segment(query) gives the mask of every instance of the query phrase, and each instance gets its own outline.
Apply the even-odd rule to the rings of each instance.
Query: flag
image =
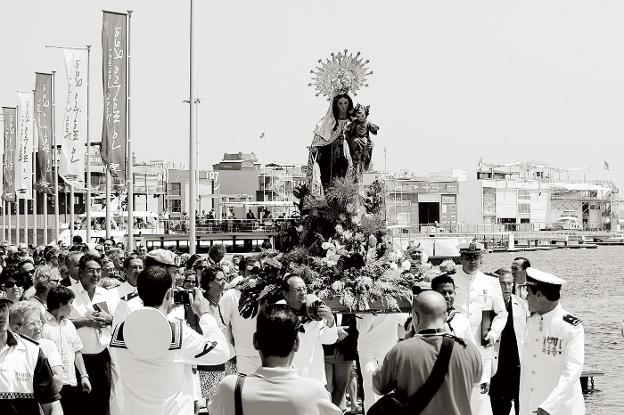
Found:
[[[33,188],[32,183],[33,157],[34,137],[34,95],[32,91],[30,92],[18,92],[18,125],[17,150],[15,156],[15,170],[16,172],[15,183],[17,198],[30,200],[32,197],[32,192]]]
[[[603,161],[604,165],[604,169],[607,171],[610,171],[610,167],[608,163],[605,161]]]
[[[103,109],[103,121],[101,154],[103,162],[109,167],[112,175],[122,182],[125,178],[127,143],[127,21],[127,15],[109,12],[103,12],[102,39],[102,71],[104,104]]]
[[[67,97],[63,126],[63,130],[61,161],[59,167],[59,174],[70,185],[79,188],[84,188],[84,180],[86,169],[87,118],[86,106],[87,102],[87,61],[88,57],[86,49],[63,49],[68,82]]]
[[[34,105],[35,123],[37,134],[37,164],[39,172],[39,176],[36,183],[36,189],[41,192],[52,194],[54,185],[53,180],[52,139],[52,109],[51,105],[52,91],[52,75],[44,73],[36,73],[36,78],[34,100]]]
[[[15,187],[15,163],[16,137],[16,108],[3,107],[4,133],[3,173],[3,186],[2,199],[6,201],[13,202],[16,200]]]

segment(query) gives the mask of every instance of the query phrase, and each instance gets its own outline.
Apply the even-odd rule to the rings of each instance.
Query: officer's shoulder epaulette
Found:
[[[28,341],[38,346],[39,344],[39,342],[25,335],[21,334],[19,336],[23,339]]]
[[[582,321],[578,318],[570,314],[567,314],[563,316],[563,320],[568,323],[574,326],[578,326]]]

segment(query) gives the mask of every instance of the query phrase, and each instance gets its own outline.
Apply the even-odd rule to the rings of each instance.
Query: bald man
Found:
[[[395,390],[401,396],[413,397],[428,378],[440,351],[443,337],[450,334],[443,329],[447,315],[447,303],[442,295],[434,291],[424,291],[414,299],[412,310],[413,324],[417,333],[414,337],[400,342],[388,352],[381,367],[373,374],[373,386],[376,393],[383,395]],[[468,415],[472,414],[470,403],[472,388],[480,381],[482,370],[481,358],[478,350],[472,342],[456,341],[452,350],[447,374],[439,389],[421,413],[423,415],[436,415],[442,413],[452,415]]]

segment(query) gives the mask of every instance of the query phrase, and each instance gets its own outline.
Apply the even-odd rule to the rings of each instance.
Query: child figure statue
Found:
[[[353,112],[353,117],[346,129],[346,136],[353,165],[353,172],[354,182],[358,183],[362,181],[363,173],[369,169],[372,155],[373,144],[369,134],[376,135],[380,127],[366,120],[369,114],[370,106],[364,106],[358,103]]]

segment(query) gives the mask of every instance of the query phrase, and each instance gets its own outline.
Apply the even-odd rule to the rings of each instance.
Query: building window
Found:
[[[169,208],[170,212],[175,213],[181,213],[181,200],[170,200],[169,203]]]
[[[518,206],[518,213],[521,214],[530,214],[530,204],[526,203],[519,203]]]
[[[174,196],[180,196],[181,194],[181,183],[177,182],[179,183],[170,183],[169,186],[169,195]]]
[[[528,190],[519,189],[518,191],[517,198],[518,196],[518,201],[530,201],[530,191]]]

